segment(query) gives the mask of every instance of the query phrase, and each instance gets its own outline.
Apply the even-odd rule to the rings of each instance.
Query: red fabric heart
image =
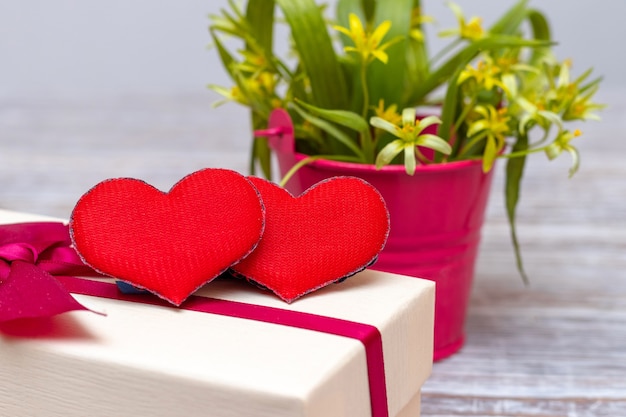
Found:
[[[285,301],[290,302],[303,295],[358,272],[372,263],[384,246],[389,230],[389,216],[383,199],[376,189],[361,179],[349,177],[337,177],[318,183],[297,198],[285,190],[266,180],[252,177],[250,179],[260,192],[266,209],[266,224],[264,234],[257,248],[246,258],[232,267],[235,273],[268,288]]]
[[[70,222],[70,228],[74,246],[85,262],[98,271],[152,292],[178,306],[199,287],[215,278],[230,266],[250,253],[260,240],[264,225],[264,208],[257,191],[246,178],[236,172],[222,169],[205,169],[189,175],[181,180],[166,194],[140,180],[124,178],[105,180],[97,185],[80,198],[73,211]]]

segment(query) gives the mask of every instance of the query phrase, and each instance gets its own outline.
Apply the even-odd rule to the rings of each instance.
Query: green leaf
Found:
[[[375,60],[368,69],[368,73],[370,93],[370,105],[375,105],[380,99],[384,99],[386,105],[397,104],[400,108],[404,107],[402,101],[405,94],[406,66],[406,43],[409,37],[411,26],[411,16],[414,0],[386,0],[383,7],[380,1],[374,13],[374,28],[386,20],[391,21],[391,27],[382,43],[402,36],[402,40],[389,47],[386,51],[388,58],[388,65]]]
[[[312,104],[323,108],[344,109],[348,108],[349,100],[346,83],[342,69],[333,47],[326,25],[319,6],[312,0],[276,0],[288,23],[304,70],[309,77],[312,94]]]
[[[233,65],[236,61],[229,52],[223,45],[219,38],[215,32],[212,28],[210,31],[211,36],[216,47],[221,60],[224,67],[230,76],[234,80],[235,76],[232,69]]]
[[[528,0],[521,0],[515,4],[495,23],[489,29],[489,33],[494,34],[505,34],[512,35],[517,32],[521,24],[526,17],[526,13]]]
[[[457,81],[464,67],[459,67],[454,74],[448,83],[446,93],[441,112],[441,123],[438,128],[437,135],[449,143],[456,133],[453,131],[458,102],[459,88]],[[452,150],[452,156],[456,155],[461,142],[457,137]]]
[[[366,120],[365,120],[358,114],[354,112],[342,110],[329,110],[320,108],[304,102],[301,100],[295,99],[297,104],[303,107],[311,113],[324,119],[338,124],[359,132],[369,131],[369,126]]]
[[[250,29],[250,33],[255,40],[257,45],[261,47],[266,52],[267,56],[271,55],[273,40],[274,16],[275,3],[274,0],[257,0],[248,2],[246,12],[246,18],[249,23]]]
[[[428,55],[428,49],[426,45],[426,40],[421,42],[413,38],[409,37],[408,41],[407,56],[406,60],[407,64],[406,71],[406,76],[407,80],[406,85],[419,85],[424,81],[430,72],[430,59]],[[410,105],[407,100],[410,96],[410,91],[406,91],[402,103],[398,103],[400,108]],[[420,10],[422,14],[425,9],[422,9],[420,0],[413,0],[413,10]],[[423,30],[421,23],[419,26],[412,28],[414,29]]]
[[[255,175],[256,171],[256,163],[258,163],[263,173],[264,177],[271,181],[272,177],[271,166],[271,152],[267,140],[261,139],[253,138],[252,143],[252,147],[250,157],[250,162],[249,171],[251,175]],[[257,130],[266,128],[267,118],[261,116],[253,112],[251,114],[251,121],[253,130]]]
[[[362,0],[363,6],[365,12],[366,18],[367,21],[371,21],[373,18],[376,7],[377,0]]]
[[[590,76],[593,70],[593,68],[590,68],[586,70],[586,71],[576,78],[576,79],[573,83],[580,86],[584,81],[586,79]],[[601,81],[601,77],[600,79],[595,80],[593,81],[599,82]]]
[[[539,11],[534,9],[530,9],[527,13],[527,18],[532,27],[533,35],[534,39],[541,40],[551,40],[551,32],[549,23],[545,15]]]
[[[343,132],[331,123],[320,118],[314,116],[307,112],[299,106],[295,104],[292,104],[293,109],[304,119],[308,121],[308,122],[324,131],[354,153],[354,155],[358,156],[362,163],[365,161],[365,156],[361,150],[348,135]]]
[[[547,41],[551,41],[551,33],[549,23],[544,14],[536,10],[533,9],[528,11],[527,17],[532,29],[534,39]],[[535,48],[530,59],[530,63],[536,65],[547,57],[551,55],[550,48],[547,47],[543,48]]]
[[[411,86],[420,85],[428,76],[430,72],[430,63],[427,49],[426,42],[420,42],[412,38],[408,40],[409,44],[409,48],[407,50],[407,67],[405,75],[406,77],[406,85]],[[409,100],[411,96],[411,90],[409,87],[405,92],[399,107],[405,107],[409,104]]]
[[[589,98],[595,94],[599,88],[599,84],[603,79],[603,77],[598,77],[592,81],[587,84],[586,84],[580,88],[580,94],[586,93],[588,93],[581,97],[583,98]],[[575,82],[576,83],[578,82],[578,78]]]
[[[374,152],[369,123],[358,114],[354,112],[343,110],[332,110],[322,109],[296,99],[296,103],[300,105],[313,114],[326,120],[351,129],[359,133],[361,141],[361,147],[367,163],[370,163],[374,161]]]
[[[511,239],[515,253],[517,268],[525,284],[528,285],[529,281],[524,269],[516,228],[516,211],[520,196],[520,189],[526,158],[526,154],[520,157],[508,159],[506,167],[505,196],[506,210],[510,228]],[[517,141],[511,152],[522,152],[528,149],[529,144],[528,135],[520,134],[517,139]]]
[[[244,18],[235,2],[229,1],[230,10],[236,15],[234,16],[228,11],[224,9],[221,9],[221,15],[212,15],[210,16],[212,23],[209,29],[214,29],[236,37],[241,37],[250,29],[246,26]]]

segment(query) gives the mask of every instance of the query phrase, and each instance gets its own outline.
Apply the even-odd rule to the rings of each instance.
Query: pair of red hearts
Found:
[[[338,177],[317,184],[297,198],[271,182],[255,177],[245,177],[231,170],[219,169],[204,169],[186,176],[165,193],[140,180],[123,178],[105,180],[83,195],[75,206],[70,221],[70,230],[74,246],[86,264],[100,272],[149,291],[178,306],[193,292],[228,269],[271,290],[285,301],[290,302],[305,294],[358,272],[373,262],[384,245],[389,229],[388,212],[381,196],[375,188],[358,178]]]

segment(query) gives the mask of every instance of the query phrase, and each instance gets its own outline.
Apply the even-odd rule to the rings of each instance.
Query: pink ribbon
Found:
[[[94,271],[85,265],[71,246],[68,227],[62,223],[47,222],[0,225],[0,323],[17,319],[47,317],[73,310],[89,310],[74,299],[69,292],[52,275],[94,275]]]
[[[383,353],[382,338],[380,332],[375,326],[336,318],[270,307],[191,295],[179,308],[187,310],[252,320],[310,330],[356,339],[364,345],[366,356],[371,408],[373,417],[388,417],[388,406]],[[129,294],[121,293],[115,284],[70,277],[58,277],[64,286],[72,293],[173,308],[172,305],[156,297],[147,297],[141,294]]]

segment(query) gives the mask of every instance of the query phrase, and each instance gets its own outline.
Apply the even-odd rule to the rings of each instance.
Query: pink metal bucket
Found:
[[[462,347],[464,340],[464,324],[471,288],[480,235],[493,172],[483,174],[481,161],[462,161],[453,163],[418,166],[414,176],[407,175],[401,165],[387,166],[378,170],[372,165],[337,162],[326,160],[317,160],[301,168],[287,183],[286,187],[293,195],[298,195],[314,184],[332,176],[354,176],[362,178],[377,188],[386,201],[390,214],[391,230],[385,247],[373,269],[433,280],[436,284],[435,328],[434,333],[434,359],[438,360],[450,356]],[[307,157],[295,152],[292,121],[284,110],[275,110],[271,116],[267,133],[270,146],[277,155],[280,171],[283,176],[296,163]]]

